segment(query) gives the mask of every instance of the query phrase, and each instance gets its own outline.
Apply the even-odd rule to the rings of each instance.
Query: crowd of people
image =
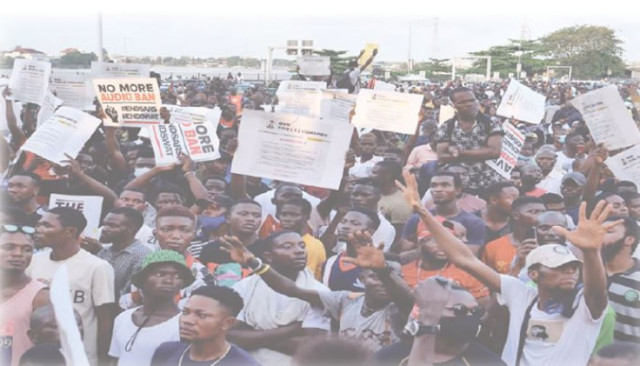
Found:
[[[252,143],[238,138],[244,108],[270,111],[277,101],[264,86],[235,90],[242,77],[196,80],[163,89],[162,103],[222,109],[218,131],[220,159],[196,163],[183,154],[179,164],[158,167],[148,138],[139,136],[139,129],[100,126],[78,154],[61,166],[19,149],[36,129],[37,105],[25,104],[19,116],[14,111],[10,88],[3,91],[9,139],[0,139],[4,175],[0,240],[2,361],[7,365],[65,365],[49,285],[59,267],[67,266],[71,299],[87,355],[92,365],[472,365],[636,365],[640,360],[640,231],[640,194],[635,183],[617,179],[606,166],[607,158],[617,153],[595,143],[582,116],[568,101],[592,89],[588,84],[524,81],[530,88],[547,97],[547,116],[537,125],[495,115],[509,81],[466,84],[460,81],[396,86],[398,92],[421,94],[424,102],[414,136],[375,130],[363,134],[356,130],[344,160],[329,163],[344,165],[341,188],[334,190],[230,173],[237,146]],[[97,239],[83,233],[88,221],[81,211],[68,207],[48,207],[51,194],[102,196],[101,225]],[[505,120],[527,137],[508,180],[484,163],[501,155]],[[345,77],[331,77],[330,88],[348,80],[352,94],[377,82],[359,80],[372,59],[351,63]],[[618,87],[636,124],[640,124],[637,85]],[[455,117],[438,124],[442,106],[454,107]],[[98,103],[92,115],[104,120],[105,113]]]

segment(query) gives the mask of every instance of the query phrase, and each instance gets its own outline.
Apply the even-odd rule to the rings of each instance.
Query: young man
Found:
[[[306,200],[302,198],[295,198],[278,206],[276,216],[281,224],[282,230],[293,231],[301,235],[306,247],[307,253],[307,267],[314,275],[319,282],[322,278],[322,267],[327,258],[326,252],[324,246],[321,241],[314,237],[309,233],[308,222],[311,211],[311,204]]]
[[[460,223],[466,228],[467,232],[468,245],[473,251],[479,255],[485,243],[485,226],[483,220],[476,216],[460,209],[458,204],[458,200],[462,187],[462,183],[459,175],[446,171],[436,172],[431,181],[431,191],[435,206],[433,214],[450,221],[455,221]],[[413,214],[408,220],[403,230],[403,238],[414,241],[421,225],[418,215]]]
[[[378,209],[378,205],[381,198],[381,194],[380,189],[373,185],[373,180],[367,178],[363,178],[355,182],[350,195],[350,203],[353,208],[363,208],[377,212],[380,220],[380,224],[378,228],[372,235],[374,242],[384,242],[384,250],[389,251],[394,243],[396,238],[396,230],[395,228]]]
[[[501,180],[501,178],[492,168],[485,164],[486,160],[497,159],[500,155],[504,133],[499,122],[493,121],[479,112],[479,104],[472,89],[460,87],[451,91],[449,97],[457,112],[456,117],[443,123],[438,129],[436,136],[436,150],[439,161],[446,163],[457,162],[468,168],[470,177],[469,187],[476,195],[490,184]]]
[[[264,219],[259,231],[259,237],[264,238],[276,231],[283,229],[277,217],[277,206],[294,199],[303,197],[303,191],[298,185],[282,184],[275,189],[273,199],[270,201],[276,206],[276,211],[273,215],[269,214]]]
[[[373,247],[370,234],[357,232],[350,238],[357,249],[357,257],[344,260],[363,268],[360,277],[364,285],[364,295],[356,295],[348,291],[330,291],[326,288],[305,286],[299,281],[295,281],[285,268],[263,263],[244,247],[240,241],[231,237],[225,238],[225,247],[234,258],[250,267],[260,276],[259,281],[281,294],[302,300],[313,309],[325,309],[334,319],[339,321],[339,337],[352,337],[361,340],[367,348],[375,351],[399,340],[398,335],[394,334],[390,326],[392,317],[399,312],[406,318],[413,303],[413,298],[410,290],[402,280],[399,273],[393,264],[385,261],[381,246],[377,248]],[[303,248],[301,238],[295,232],[275,233],[266,244],[274,248],[274,252],[281,247],[291,246]]]
[[[32,235],[35,231],[34,227],[9,224],[0,225],[0,271],[2,290],[0,297],[0,336],[5,344],[0,350],[0,359],[4,365],[16,366],[23,353],[33,346],[28,334],[30,319],[35,310],[49,303],[49,292],[46,285],[29,277],[25,272],[31,261],[34,249],[34,243]]]
[[[640,309],[637,305],[640,300],[640,261],[631,255],[637,250],[640,233],[636,221],[630,217],[614,218],[606,220],[611,222],[621,219],[623,224],[608,230],[604,237],[604,242],[602,253],[608,278],[608,286],[609,302],[616,313],[616,323],[614,333],[614,338],[619,341],[640,342]]]
[[[583,261],[576,258],[566,247],[559,245],[546,245],[533,250],[527,257],[528,276],[537,284],[537,289],[527,285],[516,278],[499,274],[478,259],[467,246],[456,238],[420,205],[415,179],[407,174],[405,178],[408,187],[401,186],[407,200],[432,232],[438,244],[454,263],[480,280],[492,291],[500,293],[502,303],[508,307],[510,312],[509,332],[502,356],[503,361],[510,365],[571,364],[586,364],[593,350],[601,327],[608,301],[605,269],[600,254],[605,233],[621,223],[620,221],[604,223],[610,209],[605,207],[605,202],[600,202],[590,217],[586,217],[586,203],[581,205],[579,225],[575,231],[570,232],[562,228],[554,228],[583,252]],[[584,288],[577,287],[582,272]]]
[[[289,298],[270,289],[259,276],[249,276],[232,286],[243,299],[245,306],[237,317],[239,321],[229,334],[229,339],[241,347],[248,350],[259,361],[267,365],[275,365],[288,364],[295,350],[311,337],[326,334],[330,329],[330,322],[319,309],[313,308],[303,301]],[[326,287],[314,279],[313,275],[306,268],[306,251],[304,243],[299,234],[291,232],[276,232],[260,242],[255,250],[262,260],[302,288],[310,290],[326,290]],[[229,255],[234,260],[243,265],[248,264],[239,258]],[[222,244],[226,250],[225,240]],[[236,242],[241,243],[239,239],[235,238]]]
[[[143,216],[137,211],[128,207],[120,207],[112,210],[105,217],[102,223],[102,228],[100,241],[113,244],[97,253],[98,257],[110,263],[114,270],[115,280],[114,284],[115,298],[119,298],[124,294],[130,292],[131,276],[139,267],[143,260],[152,251],[134,238],[140,228],[143,224]]]
[[[480,216],[484,222],[486,230],[485,239],[485,243],[488,243],[511,232],[511,211],[513,202],[519,197],[519,192],[512,182],[499,182],[488,186],[485,192],[487,205],[485,210],[480,211]]]
[[[533,164],[529,164],[521,167],[521,175],[522,185],[520,188],[521,195],[532,197],[539,197],[547,193],[547,191],[537,186],[540,182],[542,178],[542,174],[541,169],[537,166]]]
[[[355,165],[349,169],[349,175],[361,178],[365,178],[370,177],[374,165],[378,162],[382,161],[383,157],[374,155],[377,145],[377,136],[371,133],[361,135],[359,139],[360,155],[359,157],[355,157]]]
[[[373,167],[371,175],[374,185],[380,189],[381,197],[378,203],[378,209],[391,223],[399,234],[408,218],[412,213],[411,208],[407,206],[403,199],[402,194],[395,185],[395,181],[401,178],[402,174],[402,165],[394,161],[384,161],[379,162]]]
[[[362,283],[359,279],[361,268],[351,263],[343,261],[345,256],[353,257],[357,255],[356,248],[350,243],[349,236],[358,231],[366,232],[370,234],[376,231],[380,224],[380,221],[376,212],[370,210],[358,208],[351,208],[343,217],[336,229],[336,241],[340,243],[345,243],[346,250],[339,252],[339,254],[331,256],[324,265],[323,276],[322,283],[334,291],[342,291],[363,292],[363,287]],[[330,248],[325,242],[328,253]]]
[[[27,271],[29,276],[47,283],[51,281],[58,268],[64,264],[68,267],[70,294],[74,308],[80,313],[85,332],[84,343],[89,361],[95,364],[99,359],[103,362],[109,359],[107,353],[112,329],[114,313],[114,271],[109,263],[91,254],[80,247],[80,235],[86,227],[86,219],[80,211],[66,207],[56,207],[43,215],[36,228],[35,240],[52,250],[37,253]]]
[[[152,357],[157,347],[164,342],[178,341],[180,339],[178,317],[180,312],[175,300],[181,289],[190,285],[195,279],[186,265],[184,257],[180,254],[171,250],[160,250],[147,255],[139,270],[130,278],[134,285],[144,292],[143,305],[134,309],[126,310],[118,315],[115,320],[109,355],[117,360],[118,365],[131,365],[150,366]]]
[[[248,200],[240,200],[233,205],[226,219],[228,229],[227,234],[237,236],[247,247],[252,248],[258,239],[257,233],[261,219],[261,206],[254,201]],[[246,276],[249,272],[243,269],[229,257],[227,253],[221,250],[221,241],[217,240],[209,243],[203,247],[199,257],[200,262],[206,266],[214,275],[217,278],[221,276],[225,278],[225,285],[230,286],[237,282]]]
[[[165,366],[206,365],[228,366],[259,366],[260,364],[244,350],[227,341],[227,333],[235,326],[236,318],[244,306],[242,298],[230,288],[214,286],[204,286],[194,291],[185,305],[179,318],[180,328],[180,342],[169,342],[161,344],[156,350],[151,361],[152,366]]]
[[[557,161],[554,168],[555,169],[560,171],[573,172],[573,163],[577,155],[584,153],[586,145],[585,144],[585,139],[583,135],[577,132],[573,132],[566,135],[563,150],[557,152]]]
[[[536,186],[550,193],[560,194],[560,189],[562,176],[562,172],[555,169],[555,165],[557,160],[557,156],[554,146],[546,145],[539,149],[535,156],[535,162],[540,169],[542,174],[542,180]]]
[[[490,267],[499,273],[505,274],[509,272],[510,265],[518,250],[518,248],[524,244],[526,240],[531,240],[535,245],[535,236],[528,237],[528,235],[533,228],[539,215],[546,211],[543,202],[538,198],[524,196],[517,199],[513,202],[511,214],[512,232],[497,239],[491,242],[487,243],[482,254],[482,261]]]
[[[456,174],[460,177],[461,185],[461,191],[457,198],[458,198],[458,206],[461,210],[472,213],[486,209],[487,202],[478,196],[468,188],[470,182],[469,169],[459,164],[453,163],[455,164],[449,164],[444,167],[444,171]],[[422,202],[426,208],[432,210],[435,206],[430,189],[428,189],[425,193],[422,199]],[[433,172],[430,176],[436,175]]]
[[[561,193],[565,200],[566,212],[573,220],[574,224],[578,224],[579,208],[586,183],[586,178],[582,173],[576,172],[572,172],[564,175],[561,181]]]
[[[184,256],[186,261],[187,266],[195,277],[195,281],[188,286],[183,287],[179,293],[178,302],[180,308],[186,301],[190,293],[197,288],[213,282],[214,279],[206,266],[201,263],[189,253],[188,249],[195,237],[195,218],[188,209],[182,206],[176,206],[167,208],[159,211],[156,217],[156,228],[154,232],[158,242],[160,249],[172,250]],[[130,309],[138,306],[142,304],[143,295],[135,285],[131,285],[132,291],[120,297],[119,304],[122,309]]]
[[[44,207],[37,203],[37,199],[40,189],[40,184],[41,180],[39,176],[30,172],[16,173],[9,179],[7,188],[8,198],[9,199],[6,203],[14,206],[27,215],[25,224],[35,227],[38,221],[42,216],[45,211]]]
[[[568,228],[571,229],[575,228],[575,224],[572,217],[568,215],[566,207],[565,200],[561,195],[553,193],[546,193],[540,197],[543,201],[548,212],[549,211],[553,211],[558,212],[565,216]]]

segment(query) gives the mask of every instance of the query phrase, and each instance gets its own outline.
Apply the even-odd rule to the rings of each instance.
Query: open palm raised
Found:
[[[355,258],[345,256],[341,259],[345,262],[354,264],[362,268],[375,269],[381,269],[385,267],[385,259],[383,249],[385,243],[381,243],[377,248],[373,245],[371,235],[366,232],[357,231],[354,233],[349,235],[349,240],[356,249],[357,253],[357,257]]]
[[[600,250],[603,244],[603,239],[606,232],[610,229],[618,225],[622,224],[625,220],[620,220],[609,222],[605,222],[613,206],[607,205],[606,201],[602,200],[597,203],[589,218],[587,218],[586,211],[586,202],[582,203],[579,209],[579,222],[577,228],[573,232],[558,226],[552,228],[560,235],[564,236],[573,244],[577,247],[583,250]]]

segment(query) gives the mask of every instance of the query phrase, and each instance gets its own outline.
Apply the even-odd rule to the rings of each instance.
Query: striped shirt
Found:
[[[621,341],[640,342],[640,261],[634,258],[634,264],[629,270],[609,277],[608,280],[608,291],[610,304],[616,312],[616,321],[614,333],[614,338]]]

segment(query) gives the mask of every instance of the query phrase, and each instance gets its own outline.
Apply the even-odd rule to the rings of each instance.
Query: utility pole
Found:
[[[408,72],[411,72],[413,68],[411,56],[412,38],[412,25],[410,22],[409,27],[409,36],[408,55],[408,62],[407,66],[408,68]]]
[[[102,15],[100,12],[98,15],[98,35],[97,39],[98,43],[98,51],[97,53],[99,62],[104,62],[103,43],[103,34],[102,19]]]
[[[439,18],[435,16],[434,21],[433,44],[432,57],[435,59],[439,58],[438,57],[438,38]]]

